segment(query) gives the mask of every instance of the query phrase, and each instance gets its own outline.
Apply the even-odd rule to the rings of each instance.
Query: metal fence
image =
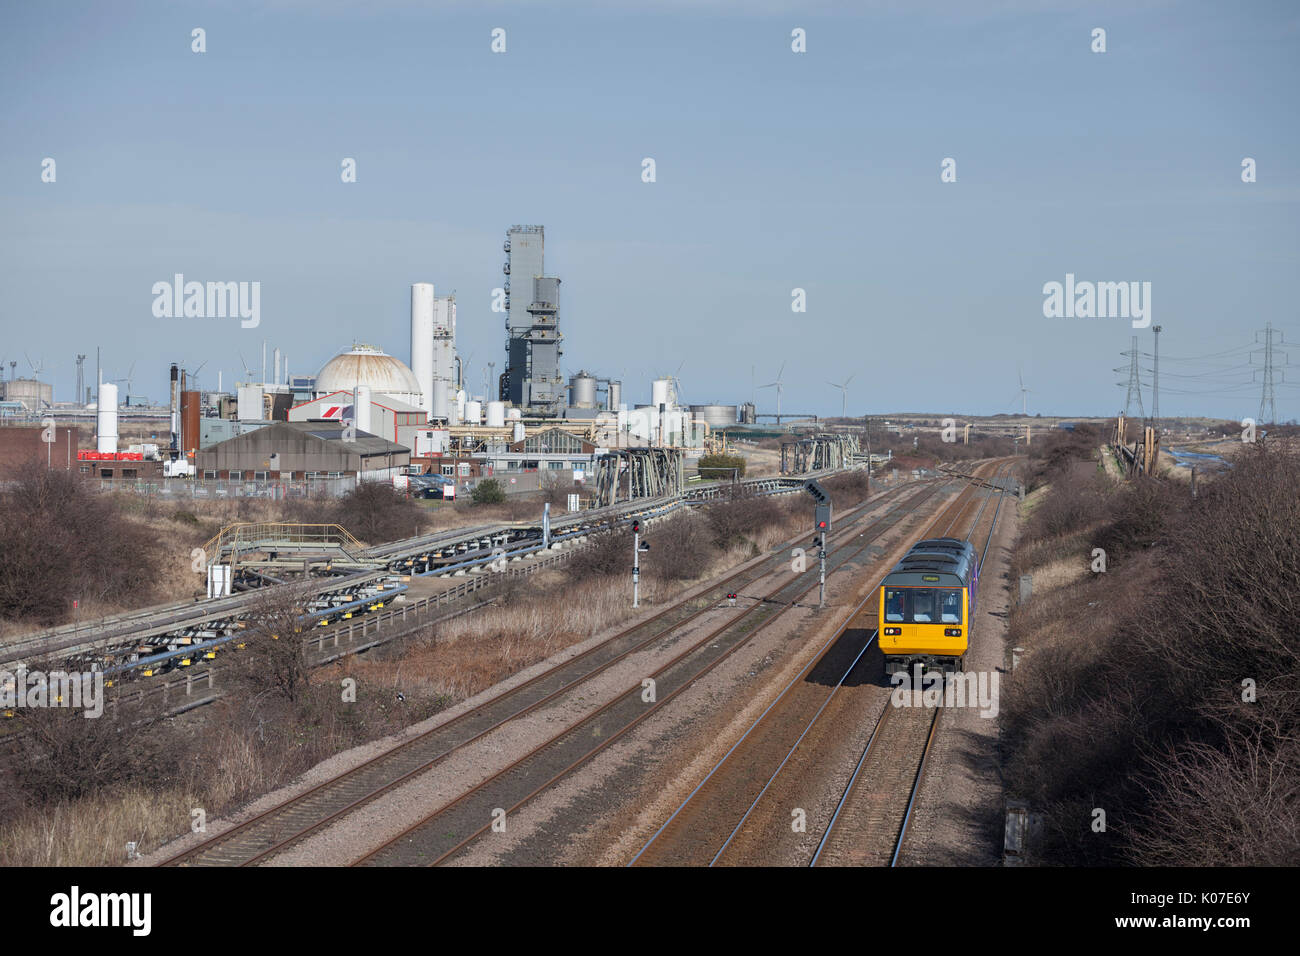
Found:
[[[214,499],[259,498],[277,500],[304,498],[339,497],[353,490],[357,481],[352,477],[324,478],[271,480],[259,479],[252,480],[198,479],[92,478],[87,481],[93,489],[106,492],[130,492],[147,496],[174,499]]]

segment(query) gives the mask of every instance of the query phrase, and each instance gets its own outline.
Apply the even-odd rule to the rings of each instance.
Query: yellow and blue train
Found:
[[[879,645],[884,655],[886,674],[910,670],[916,665],[948,671],[963,670],[978,593],[979,554],[968,540],[946,537],[921,540],[914,545],[882,582],[879,598]]]

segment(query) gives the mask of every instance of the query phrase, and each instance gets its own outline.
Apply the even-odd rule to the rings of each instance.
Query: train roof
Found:
[[[916,542],[885,579],[884,586],[924,586],[928,585],[963,586],[969,583],[976,564],[976,552],[970,542],[959,539],[943,537]]]

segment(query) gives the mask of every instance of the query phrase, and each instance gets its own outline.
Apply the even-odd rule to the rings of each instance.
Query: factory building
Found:
[[[58,470],[75,469],[81,464],[77,459],[78,439],[76,428],[62,426],[56,427],[52,436],[56,440],[51,444],[46,444],[43,436],[46,429],[41,426],[6,425],[0,428],[0,480],[12,479],[24,463],[35,459],[44,468],[47,464]]]
[[[591,476],[598,450],[595,444],[558,427],[538,431],[520,440],[508,444],[500,451],[489,450],[485,457],[492,474],[503,478],[523,472],[534,471],[555,475],[560,481],[583,481]]]
[[[362,480],[387,480],[406,474],[410,460],[409,449],[358,429],[352,439],[346,438],[343,425],[323,422],[277,422],[257,430],[225,441],[198,452],[196,456],[197,477],[208,479],[276,479],[352,478]]]
[[[372,394],[369,398],[369,423],[367,428],[364,414],[357,414],[354,393],[351,389],[332,392],[291,408],[288,415],[289,422],[355,422],[358,428],[412,450],[416,448],[418,433],[431,431],[428,426],[426,413],[420,408],[393,398],[385,394]]]
[[[544,229],[541,225],[516,226],[508,231],[504,249],[508,258],[504,265],[507,342],[507,365],[499,380],[499,398],[533,415],[558,415],[565,404],[565,385],[560,369],[562,335],[559,330],[559,278],[544,274]]]

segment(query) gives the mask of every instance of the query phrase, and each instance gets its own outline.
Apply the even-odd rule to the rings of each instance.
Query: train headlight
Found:
[[[947,637],[961,637],[963,632],[961,628],[946,628],[943,634]]]
[[[885,627],[883,633],[887,636],[901,636],[901,628],[895,627]]]

